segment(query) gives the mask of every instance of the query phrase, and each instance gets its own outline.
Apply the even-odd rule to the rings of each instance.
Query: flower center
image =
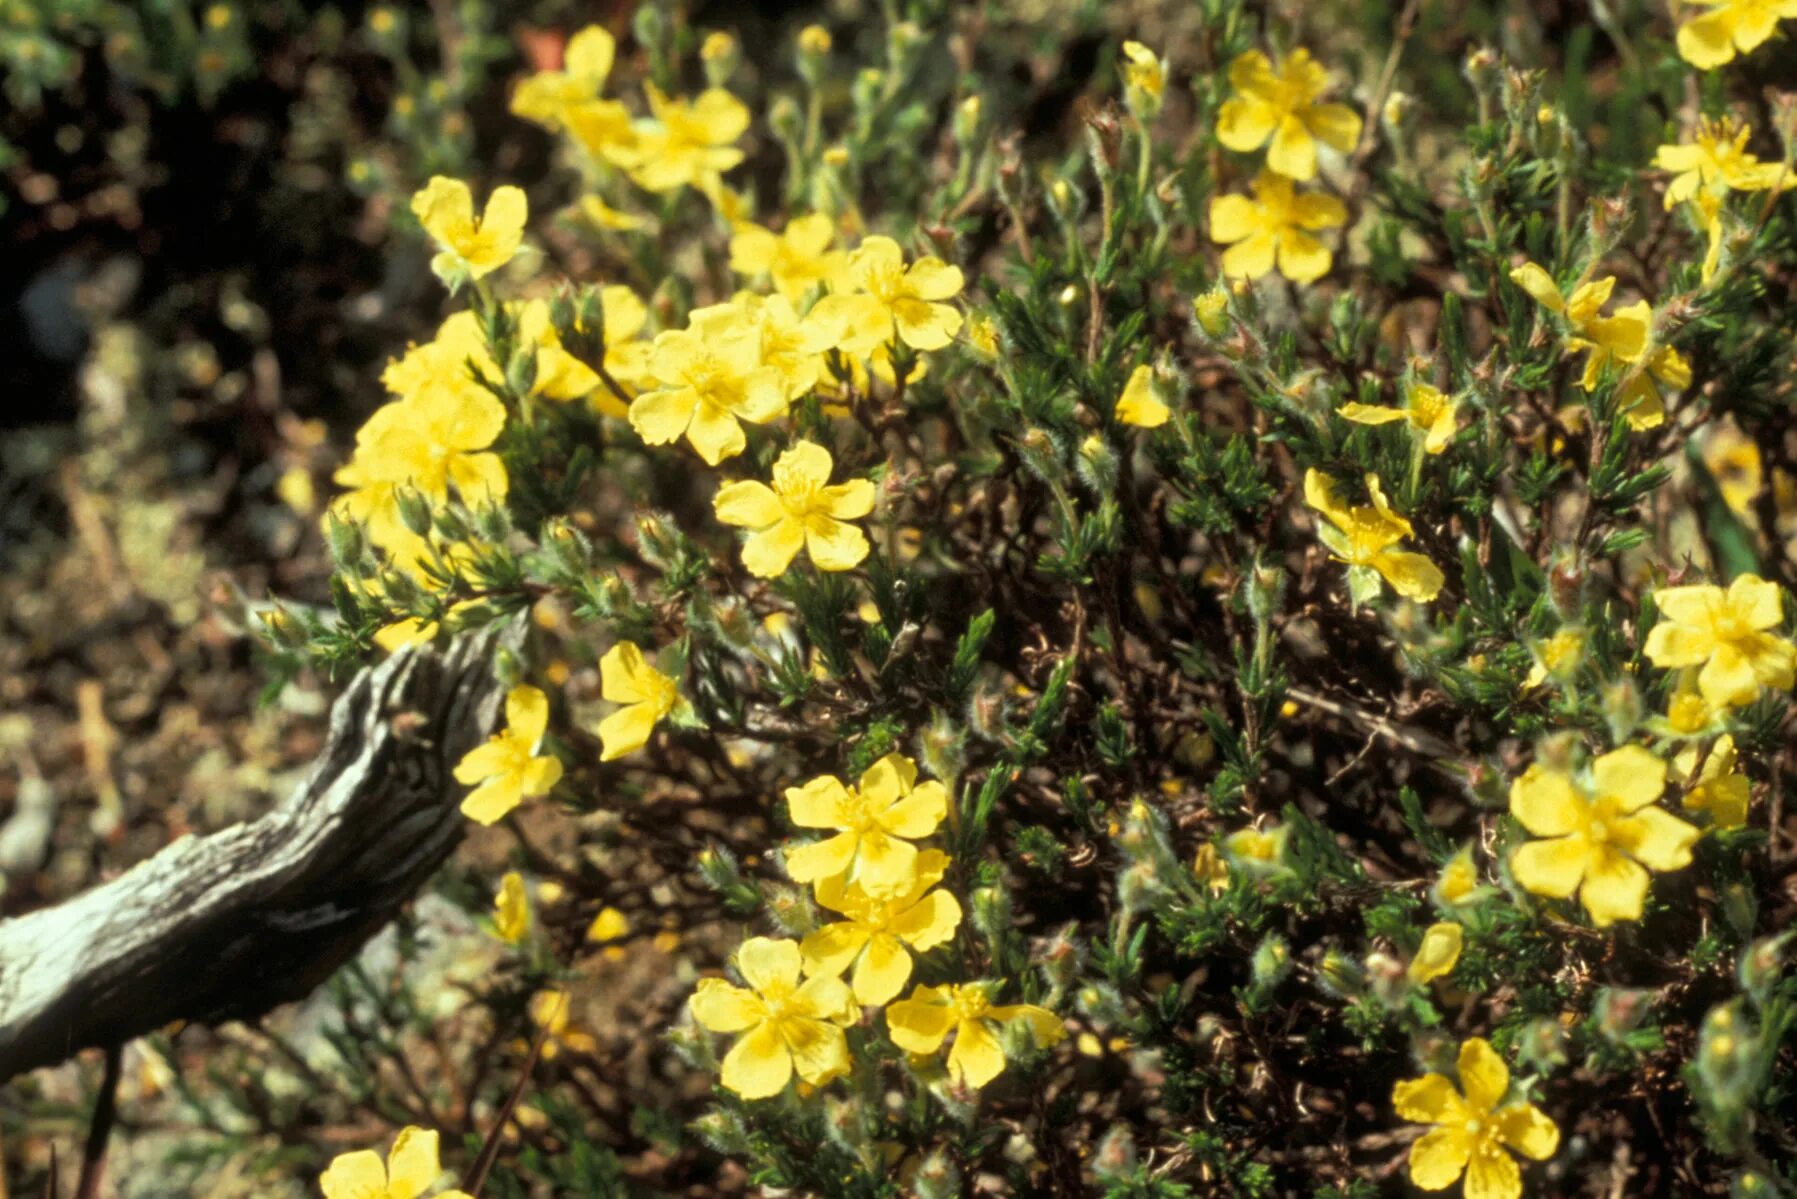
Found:
[[[1467,1135],[1477,1137],[1483,1130],[1483,1125],[1481,1120],[1475,1117],[1466,1120],[1464,1126],[1464,1130]]]
[[[886,305],[890,305],[904,295],[903,276],[902,267],[881,265],[870,270],[866,279],[866,290]]]
[[[965,987],[957,990],[953,1004],[958,1021],[977,1019],[985,1015],[990,1005],[983,991],[976,987]]]

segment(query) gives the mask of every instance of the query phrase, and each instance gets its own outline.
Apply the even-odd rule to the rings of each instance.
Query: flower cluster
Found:
[[[1050,1047],[1064,1035],[1061,1019],[1040,1006],[993,1004],[997,985],[984,981],[915,986],[908,999],[896,999],[917,968],[917,958],[951,942],[964,913],[952,890],[940,886],[952,863],[944,851],[916,845],[935,832],[948,812],[947,791],[938,780],[918,781],[915,762],[894,752],[877,761],[852,785],[826,774],[785,792],[792,824],[831,833],[824,839],[788,847],[786,869],[795,882],[811,884],[817,905],[843,918],[809,932],[800,943],[757,936],[743,943],[734,960],[746,988],[720,979],[703,979],[690,1004],[696,1022],[714,1032],[743,1034],[722,1061],[722,1084],[746,1098],[766,1098],[782,1091],[794,1075],[816,1087],[850,1072],[854,1063],[842,1029],[861,1023],[863,1007],[884,1009],[888,1034],[896,1045],[920,1057],[934,1056],[953,1033],[945,1065],[955,1085],[980,1089],[1005,1070],[1006,1056],[999,1033],[1014,1023],[1029,1029],[1037,1046]]]

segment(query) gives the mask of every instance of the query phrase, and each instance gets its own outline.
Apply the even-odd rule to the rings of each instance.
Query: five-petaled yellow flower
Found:
[[[1609,300],[1616,281],[1612,275],[1580,285],[1569,298],[1564,297],[1555,281],[1537,264],[1529,262],[1511,271],[1510,278],[1546,308],[1564,318],[1570,330],[1563,343],[1569,351],[1588,351],[1580,386],[1588,392],[1597,389],[1604,368],[1615,362],[1629,367],[1646,362],[1624,386],[1616,399],[1632,430],[1654,429],[1664,421],[1664,401],[1657,384],[1680,389],[1691,383],[1691,369],[1687,360],[1674,348],[1661,345],[1648,354],[1648,342],[1653,320],[1652,308],[1644,299],[1604,317],[1600,311]]]
[[[378,1154],[370,1150],[359,1150],[337,1156],[319,1179],[325,1199],[418,1199],[441,1175],[437,1131],[408,1126],[399,1133],[384,1164]],[[470,1199],[464,1191],[455,1190],[441,1193],[436,1199]]]
[[[846,252],[832,248],[837,233],[832,219],[824,214],[814,213],[793,218],[779,235],[759,225],[745,224],[736,229],[730,241],[730,265],[735,272],[749,276],[769,275],[776,289],[795,305],[801,304],[810,291],[820,285],[834,285],[843,279],[849,257]]]
[[[1438,594],[1445,580],[1441,571],[1425,555],[1393,548],[1414,532],[1411,523],[1390,508],[1376,475],[1368,474],[1365,481],[1373,506],[1345,506],[1335,497],[1333,480],[1312,467],[1305,474],[1305,503],[1323,515],[1328,523],[1319,525],[1318,535],[1327,547],[1349,567],[1350,589],[1358,603],[1377,595],[1377,577],[1383,577],[1398,593],[1410,599],[1427,602]]]
[[[1290,178],[1264,171],[1251,182],[1253,198],[1237,194],[1214,196],[1209,205],[1210,236],[1216,243],[1230,245],[1223,255],[1222,268],[1228,278],[1255,279],[1276,269],[1294,283],[1309,283],[1329,272],[1333,253],[1309,232],[1342,226],[1347,218],[1347,209],[1339,199],[1318,193],[1297,193]]]
[[[1216,132],[1223,145],[1238,152],[1254,152],[1271,139],[1266,161],[1271,170],[1294,181],[1310,181],[1317,175],[1317,140],[1347,154],[1360,138],[1362,118],[1345,104],[1317,102],[1330,86],[1327,71],[1300,47],[1276,67],[1265,54],[1255,49],[1239,55],[1230,66],[1229,77],[1235,95],[1220,108]]]
[[[1783,164],[1763,162],[1746,149],[1752,128],[1729,117],[1702,120],[1693,142],[1658,146],[1653,164],[1658,169],[1674,172],[1663,199],[1667,209],[1696,196],[1701,188],[1746,191],[1797,186],[1797,177],[1792,177]]]
[[[782,1092],[794,1073],[811,1085],[821,1085],[850,1070],[850,1060],[843,1028],[855,1023],[860,1014],[848,987],[837,975],[821,974],[802,979],[803,962],[799,946],[792,941],[758,937],[745,941],[736,953],[736,966],[749,987],[739,987],[719,978],[702,979],[689,1003],[696,1023],[713,1032],[744,1034],[723,1058],[721,1083],[746,1099],[767,1098]]]
[[[521,942],[528,933],[531,921],[531,913],[527,891],[522,877],[517,871],[508,871],[503,877],[495,900],[494,929],[497,936],[508,944],[515,945]]]
[[[1440,454],[1447,448],[1455,435],[1457,406],[1453,400],[1435,387],[1418,379],[1404,384],[1404,407],[1398,408],[1351,402],[1341,405],[1340,414],[1347,420],[1366,425],[1378,425],[1408,420],[1412,432],[1422,439],[1424,450],[1431,455]]]
[[[1577,893],[1596,927],[1605,927],[1619,920],[1639,920],[1650,879],[1648,870],[1667,872],[1688,867],[1699,830],[1655,805],[1665,786],[1667,764],[1640,745],[1626,745],[1592,761],[1587,779],[1536,762],[1511,785],[1510,812],[1537,839],[1520,846],[1510,858],[1511,872],[1520,885],[1536,894],[1565,899]]]
[[[727,90],[710,87],[691,100],[667,97],[651,83],[644,86],[653,116],[636,124],[634,139],[624,154],[616,155],[627,167],[632,179],[647,190],[666,193],[687,186],[705,187],[742,161],[744,153],[734,145],[751,123],[749,110]]]
[[[1713,707],[1735,707],[1752,703],[1763,686],[1786,691],[1793,686],[1797,657],[1797,646],[1769,631],[1783,620],[1780,587],[1751,574],[1742,574],[1725,591],[1716,585],[1691,585],[1663,588],[1653,593],[1660,620],[1649,633],[1644,652],[1661,668],[1702,666],[1696,682],[1704,700]]]
[[[1156,428],[1164,425],[1171,415],[1171,410],[1157,393],[1159,389],[1154,369],[1146,363],[1134,368],[1115,407],[1115,418],[1122,423],[1144,428]]]
[[[538,755],[550,712],[546,695],[534,686],[522,685],[512,688],[506,699],[506,728],[467,753],[454,768],[456,781],[476,787],[461,803],[461,812],[483,825],[491,825],[527,799],[546,795],[562,777],[563,765],[554,754]]]
[[[828,483],[834,463],[827,449],[804,440],[781,454],[772,467],[772,487],[755,480],[736,481],[720,488],[714,500],[714,510],[720,522],[752,530],[743,547],[743,564],[758,578],[776,578],[784,573],[800,550],[805,548],[815,566],[824,571],[849,571],[865,558],[870,548],[864,533],[848,522],[869,515],[877,495],[871,480],[857,479],[834,485]]]
[[[602,749],[601,761],[611,761],[636,751],[646,744],[656,724],[671,713],[680,701],[676,681],[649,664],[637,644],[621,640],[601,658],[601,691],[603,699],[624,705],[601,722],[598,729]]]
[[[1797,0],[1688,0],[1690,4],[1708,7],[1712,10],[1681,26],[1677,35],[1677,45],[1682,58],[1705,71],[1733,61],[1737,53],[1749,53],[1769,39],[1780,19],[1797,16]]]
[[[582,29],[569,38],[564,49],[562,69],[538,72],[523,80],[514,91],[510,105],[511,113],[554,131],[571,123],[571,115],[587,106],[597,106],[623,127],[629,128],[628,112],[617,101],[600,101],[598,97],[610,74],[616,55],[615,37],[602,26],[593,25]]]
[[[832,331],[837,348],[848,355],[863,356],[897,338],[916,350],[935,350],[948,346],[962,325],[962,314],[946,301],[960,294],[964,281],[961,269],[929,255],[905,267],[902,248],[892,238],[878,235],[865,238],[850,257],[842,279],[846,292],[821,298],[809,315],[819,325]]]
[[[947,813],[947,789],[938,781],[917,782],[915,762],[893,752],[870,766],[853,788],[832,775],[821,776],[785,792],[792,822],[803,828],[837,830],[835,835],[820,842],[794,847],[785,854],[788,872],[794,880],[805,884],[843,875],[844,884],[858,884],[867,895],[890,895],[905,888],[917,873],[919,853],[912,841],[931,835]]]
[[[1463,930],[1460,924],[1453,922],[1439,922],[1426,929],[1418,949],[1407,969],[1407,976],[1410,982],[1419,986],[1450,973],[1457,962],[1463,945]]]
[[[758,331],[745,320],[744,313],[734,305],[718,305],[693,311],[687,330],[665,330],[655,338],[651,371],[662,387],[640,394],[629,407],[629,421],[645,442],[653,445],[670,444],[684,436],[707,464],[713,466],[742,452],[748,442],[740,422],[766,423],[785,413],[789,402],[780,371],[762,363]]]
[[[978,983],[938,986],[917,985],[910,997],[887,1006],[886,1017],[892,1042],[907,1052],[920,1055],[934,1055],[951,1032],[955,1038],[946,1061],[950,1076],[957,1085],[981,1088],[1003,1071],[1007,1060],[998,1034],[1002,1026],[1014,1021],[1024,1021],[1040,1048],[1056,1044],[1065,1035],[1064,1021],[1049,1010],[1032,1004],[995,1005],[990,1002],[988,984]]]
[[[480,218],[475,216],[471,193],[465,182],[436,175],[412,199],[411,209],[442,251],[433,259],[432,270],[447,283],[465,277],[478,280],[511,260],[521,244],[528,211],[525,195],[517,186],[503,185],[493,191]]]
[[[821,906],[843,914],[848,919],[821,927],[804,938],[800,946],[808,973],[839,976],[853,964],[851,983],[855,999],[862,1005],[881,1006],[896,996],[910,978],[913,970],[912,951],[922,953],[952,939],[963,914],[957,899],[946,890],[932,890],[945,873],[950,859],[943,851],[932,849],[919,853],[913,875],[900,890],[884,896],[868,894],[860,885],[846,883],[841,875],[823,879],[816,886],[817,900]]]
[[[1437,1126],[1413,1143],[1409,1156],[1410,1177],[1417,1187],[1428,1190],[1444,1190],[1465,1173],[1465,1199],[1518,1199],[1522,1192],[1520,1169],[1505,1147],[1538,1161],[1553,1157],[1559,1145],[1559,1130],[1552,1120],[1529,1102],[1502,1103],[1510,1086],[1509,1068],[1484,1038],[1470,1038],[1462,1044],[1458,1057],[1459,1090],[1447,1077],[1433,1071],[1420,1078],[1398,1082],[1393,1093],[1394,1109],[1403,1119]]]

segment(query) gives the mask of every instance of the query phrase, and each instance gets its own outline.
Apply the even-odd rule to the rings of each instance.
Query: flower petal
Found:
[[[961,1020],[956,1027],[955,1041],[948,1058],[948,1067],[951,1077],[960,1084],[975,1088],[983,1087],[1004,1070],[1006,1062],[1001,1046],[994,1032],[983,1020]]]
[[[815,975],[839,975],[853,963],[867,945],[871,934],[867,926],[851,921],[845,921],[826,925],[808,934],[800,944],[806,972]],[[864,1000],[865,1003],[880,1004],[886,1000]]]
[[[954,1025],[954,1009],[944,1001],[944,988],[918,985],[909,998],[889,1004],[885,1010],[888,1032],[895,1045],[909,1053],[928,1054],[935,1052]]]
[[[1537,761],[1512,783],[1509,796],[1511,813],[1530,832],[1538,836],[1550,837],[1565,836],[1582,827],[1587,805],[1565,772],[1548,768]]]
[[[369,1150],[360,1150],[336,1156],[319,1180],[325,1199],[367,1199],[371,1196],[380,1196],[385,1192],[387,1184],[386,1170],[379,1154]]]
[[[761,578],[777,578],[784,574],[799,551],[806,543],[805,525],[797,519],[787,516],[768,528],[753,534],[745,541],[742,553],[744,566],[751,574]]]
[[[758,992],[797,987],[802,970],[802,956],[798,944],[790,940],[765,937],[753,937],[744,941],[735,954],[736,967],[750,986]]]
[[[882,1006],[898,994],[912,974],[913,962],[910,954],[896,937],[883,933],[872,937],[854,971],[852,985],[856,1001],[867,1006]]]
[[[1412,1144],[1409,1155],[1410,1179],[1417,1187],[1428,1190],[1441,1190],[1451,1185],[1466,1168],[1474,1144],[1462,1129],[1455,1127],[1441,1127],[1431,1130]]]
[[[1436,1124],[1454,1123],[1465,1119],[1466,1107],[1459,1093],[1450,1080],[1440,1073],[1430,1072],[1419,1078],[1400,1081],[1394,1087],[1392,1101],[1397,1115],[1407,1121]]]
[[[500,774],[475,789],[461,802],[460,809],[465,816],[484,826],[490,826],[521,804],[523,793],[519,778]]]
[[[1465,1199],[1518,1199],[1522,1192],[1520,1171],[1515,1161],[1497,1143],[1487,1140],[1482,1142],[1471,1156],[1468,1164],[1464,1192]]]
[[[1592,854],[1589,860],[1585,880],[1580,893],[1583,904],[1597,927],[1606,927],[1618,920],[1640,919],[1650,879],[1647,871],[1639,864],[1621,852],[1607,847]]]
[[[408,1126],[399,1133],[388,1156],[386,1199],[414,1199],[434,1183],[441,1172],[439,1161],[439,1134],[435,1131]]]
[[[655,704],[640,702],[625,706],[601,721],[597,730],[602,746],[601,761],[612,761],[637,751],[648,743],[659,717]]]
[[[1666,765],[1660,758],[1640,744],[1628,744],[1597,758],[1593,764],[1593,777],[1598,795],[1615,797],[1624,811],[1632,812],[1656,801],[1665,789]]]
[[[1494,1123],[1497,1136],[1506,1144],[1534,1160],[1545,1160],[1553,1156],[1558,1147],[1560,1135],[1556,1124],[1531,1103],[1516,1103],[1508,1106],[1495,1113]]]
[[[1691,851],[1700,834],[1698,829],[1659,807],[1649,807],[1614,821],[1613,835],[1619,848],[1652,870],[1671,871],[1688,867],[1692,860]]]
[[[745,1099],[766,1098],[780,1093],[785,1088],[793,1073],[791,1053],[770,1021],[759,1025],[738,1041],[727,1054],[722,1064],[721,1083]]]
[[[929,836],[946,816],[948,803],[946,788],[941,782],[932,780],[917,784],[908,795],[878,812],[876,818],[880,827],[895,836],[907,838],[919,838]]]
[[[1582,836],[1567,836],[1529,842],[1519,847],[1510,858],[1510,869],[1517,882],[1531,893],[1556,898],[1567,898],[1575,892],[1584,878],[1592,855],[1589,845]]]
[[[852,524],[825,517],[808,520],[804,526],[805,544],[811,559],[818,569],[827,572],[838,572],[852,569],[867,557],[870,547],[866,537],[861,530]]]
[[[714,499],[714,513],[722,523],[757,530],[765,529],[784,518],[786,510],[773,490],[759,481],[747,480],[728,484],[720,488]]]
[[[861,838],[853,832],[844,832],[821,842],[791,847],[784,853],[788,875],[801,884],[844,873],[855,861]]]
[[[1267,154],[1267,167],[1291,179],[1302,182],[1314,179],[1316,174],[1316,147],[1314,138],[1296,113],[1287,112],[1280,120]]]
[[[1462,1090],[1468,1107],[1478,1113],[1489,1112],[1495,1109],[1508,1089],[1510,1079],[1508,1067],[1502,1058],[1484,1038],[1473,1037],[1466,1040],[1459,1051],[1457,1064]]]

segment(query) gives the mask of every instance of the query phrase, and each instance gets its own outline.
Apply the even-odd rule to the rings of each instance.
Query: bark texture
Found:
[[[206,836],[181,839],[119,877],[59,905],[0,923],[0,1083],[30,1068],[57,1063],[88,1047],[117,1045],[176,1020],[211,1023],[255,1017],[307,994],[381,929],[459,842],[465,822],[458,809],[462,789],[451,776],[454,765],[494,724],[505,690],[492,671],[497,645],[522,635],[517,625],[460,636],[441,648],[408,649],[360,672],[332,708],[327,744],[303,782],[279,807],[256,820]]]

